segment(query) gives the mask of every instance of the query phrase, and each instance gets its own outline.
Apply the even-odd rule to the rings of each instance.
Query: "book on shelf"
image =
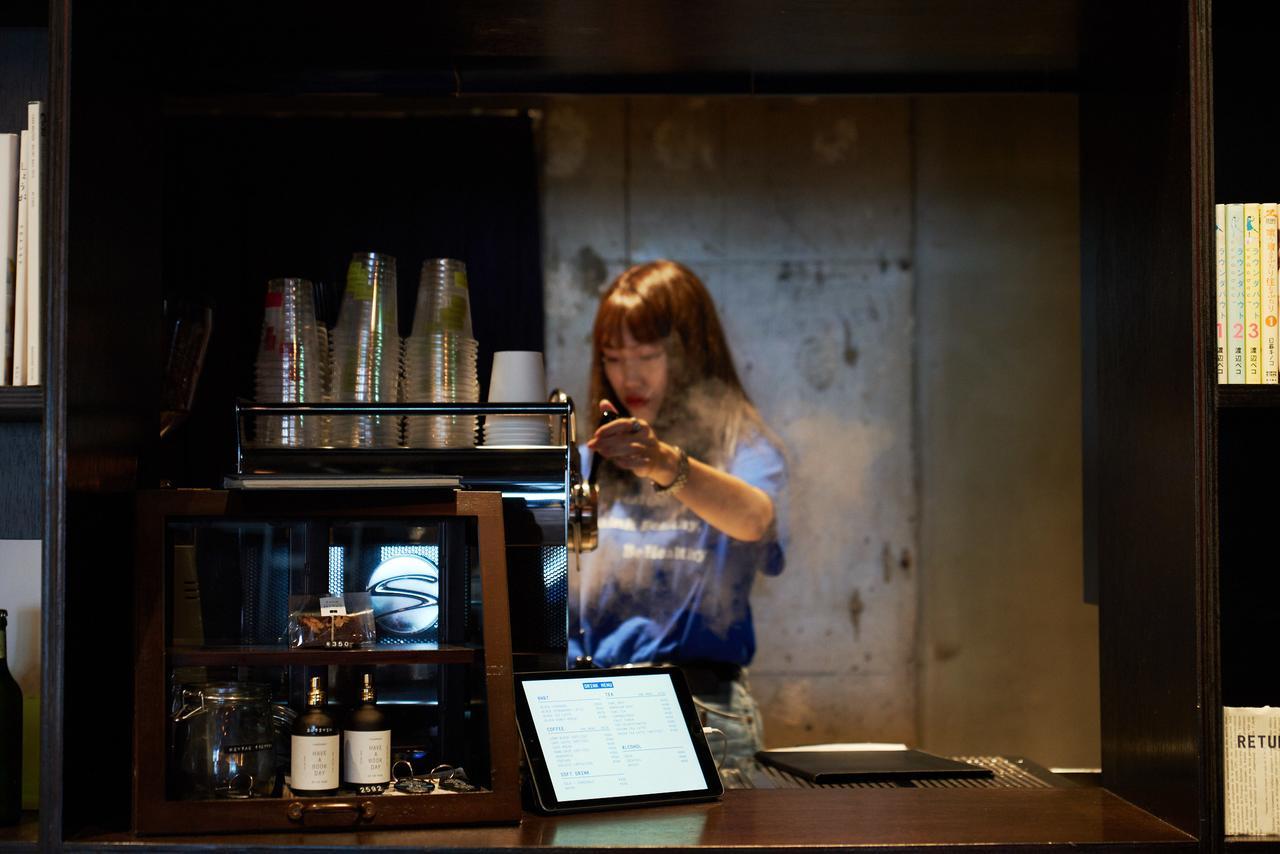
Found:
[[[1278,209],[1276,203],[1264,203],[1259,206],[1260,237],[1261,321],[1261,339],[1262,383],[1267,384],[1280,384],[1280,281],[1280,272],[1277,267],[1280,257],[1277,241]]]
[[[1215,204],[1215,269],[1216,303],[1215,323],[1216,333],[1216,363],[1218,383],[1228,383],[1226,352],[1227,348],[1227,287],[1226,280],[1227,276],[1226,219],[1226,204]]]
[[[31,165],[28,176],[28,228],[26,364],[26,384],[30,386],[38,385],[41,381],[42,282],[43,278],[42,222],[43,153],[47,133],[43,102],[31,100],[28,104],[28,127]]]
[[[29,208],[27,201],[30,162],[29,147],[30,133],[24,129],[20,134],[19,174],[17,204],[17,240],[15,254],[15,282],[14,315],[11,368],[11,381],[13,385],[25,385],[26,344],[28,261],[28,230]]]
[[[16,276],[17,212],[19,153],[19,134],[6,133],[0,135],[0,386],[9,384],[12,376],[11,370],[13,334],[13,312]]]
[[[1280,834],[1280,708],[1266,707],[1223,707],[1225,832],[1226,836],[1271,836]]]
[[[1214,261],[1216,371],[1219,383],[1280,385],[1280,202],[1214,204]]]
[[[1261,365],[1261,294],[1259,204],[1247,202],[1244,206],[1244,229],[1245,249],[1244,253],[1245,299],[1245,370],[1247,384],[1260,384],[1262,380]]]
[[[0,292],[0,313],[4,314],[0,327],[0,385],[38,385],[41,380],[41,346],[43,315],[42,193],[44,140],[48,132],[43,102],[32,101],[27,104],[27,127],[16,133],[0,134],[0,261],[3,265],[3,288]]]
[[[1226,210],[1227,288],[1228,382],[1234,384],[1245,383],[1245,271],[1244,204],[1228,204]]]

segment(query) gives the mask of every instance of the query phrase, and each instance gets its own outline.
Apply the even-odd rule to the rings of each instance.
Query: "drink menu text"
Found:
[[[704,789],[706,785],[669,676],[661,673],[592,678],[525,681],[523,686],[558,800],[566,801]]]

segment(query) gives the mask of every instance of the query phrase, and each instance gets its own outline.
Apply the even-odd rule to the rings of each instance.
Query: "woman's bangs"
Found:
[[[669,323],[664,324],[659,310],[636,295],[615,292],[602,303],[595,323],[596,345],[599,349],[615,349],[623,346],[623,332],[624,326],[638,343],[649,344],[665,339],[670,332]]]

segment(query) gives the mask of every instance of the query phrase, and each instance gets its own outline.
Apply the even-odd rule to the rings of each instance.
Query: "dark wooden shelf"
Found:
[[[17,825],[6,827],[0,827],[0,851],[36,851],[39,847],[39,828],[38,813],[34,811],[24,811],[22,817]]]
[[[42,419],[44,406],[44,388],[40,386],[0,386],[0,421],[38,421]]]
[[[358,666],[374,664],[470,664],[476,662],[479,651],[475,648],[462,646],[438,646],[434,644],[413,644],[400,646],[349,650],[297,649],[284,647],[248,646],[208,648],[174,647],[168,650],[169,663],[173,666],[225,666],[246,665],[263,666],[284,665],[347,665]]]
[[[49,19],[48,12],[48,3],[37,0],[15,0],[0,5],[0,28],[17,28],[21,29],[38,28],[47,28]]]
[[[1269,836],[1265,837],[1226,837],[1225,842],[1228,846],[1237,847],[1247,847],[1251,850],[1273,850],[1280,851],[1280,836]]]
[[[1217,404],[1219,409],[1228,408],[1263,408],[1280,407],[1280,385],[1253,385],[1232,384],[1217,386]]]
[[[756,3],[749,12],[727,0],[690,4],[666,0],[645,4],[497,0],[481,4],[442,0],[402,9],[342,7],[340,14],[308,8],[306,38],[296,38],[297,16],[267,7],[256,9],[252,28],[183,8],[165,8],[163,38],[153,45],[169,91],[179,94],[340,91],[433,92],[444,95],[492,92],[666,92],[746,94],[756,92],[990,90],[1077,88],[1081,15],[1078,0],[1055,0],[1032,4],[985,1],[961,8],[943,0],[924,0],[903,11],[877,1]],[[238,60],[233,69],[212,45],[236,44]],[[662,33],[662,50],[655,50],[636,33]]]

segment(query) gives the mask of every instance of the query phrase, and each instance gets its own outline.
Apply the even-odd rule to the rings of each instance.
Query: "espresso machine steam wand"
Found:
[[[560,438],[568,446],[569,460],[569,510],[570,548],[579,554],[595,550],[598,545],[598,489],[595,482],[596,460],[593,460],[592,476],[584,480],[582,476],[581,457],[577,439],[576,422],[576,411],[571,397],[564,390],[556,389],[550,393],[549,402],[569,405],[569,414],[566,422],[568,435]]]

